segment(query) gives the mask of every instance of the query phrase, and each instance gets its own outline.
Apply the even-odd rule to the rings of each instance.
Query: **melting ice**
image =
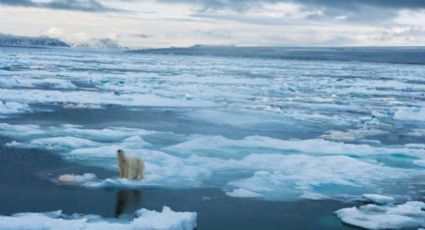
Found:
[[[27,50],[2,48],[0,58],[0,134],[12,139],[4,144],[11,148],[41,148],[55,153],[70,161],[116,170],[115,150],[121,148],[144,159],[146,166],[146,182],[136,183],[109,178],[95,178],[84,182],[84,186],[99,187],[163,186],[168,187],[220,187],[227,195],[235,197],[277,200],[312,199],[329,199],[366,193],[382,193],[395,194],[406,193],[400,187],[408,188],[408,182],[425,178],[425,115],[425,67],[418,65],[328,61],[307,61],[274,59],[180,56],[176,55],[118,54],[78,51],[65,52],[59,49],[39,50],[35,53]]]

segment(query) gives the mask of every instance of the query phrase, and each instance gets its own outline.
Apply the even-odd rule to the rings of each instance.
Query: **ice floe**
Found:
[[[396,200],[392,197],[378,194],[363,194],[362,197],[368,201],[378,204],[388,204],[393,202]]]
[[[228,148],[228,149],[235,148],[251,148],[274,149],[284,151],[294,151],[306,153],[323,154],[327,155],[332,154],[339,155],[365,155],[388,154],[405,154],[415,156],[424,156],[425,152],[425,149],[409,148],[396,146],[392,147],[388,146],[384,147],[377,147],[366,144],[354,144],[329,141],[321,139],[289,140],[284,140],[261,136],[249,136],[242,139],[228,139],[221,136],[197,136],[185,142],[169,147],[170,150],[193,152],[193,151],[208,150],[219,151]]]
[[[375,230],[384,229],[418,228],[425,227],[425,203],[418,201],[407,201],[406,203],[393,205],[385,205],[369,204],[358,207],[344,208],[336,211],[335,213],[341,221],[347,224],[362,228]]]
[[[0,216],[0,228],[13,230],[48,229],[72,230],[79,229],[84,230],[105,229],[109,229],[113,230],[117,229],[151,230],[192,230],[196,228],[196,220],[197,216],[196,212],[175,212],[165,205],[160,212],[143,209],[138,210],[134,219],[126,221],[122,220],[107,219],[94,215],[80,215],[76,214],[72,215],[65,215],[60,211],[44,213],[20,213],[9,216]]]
[[[48,90],[50,91],[35,89],[27,89],[23,90],[13,89],[0,89],[0,100],[22,103],[42,103],[46,104],[51,103],[61,103],[68,104],[70,103],[100,105],[115,105],[138,106],[162,106],[179,107],[214,106],[214,104],[208,101],[180,99],[168,98],[150,94],[117,94],[106,92],[78,91],[70,91]]]
[[[413,163],[417,165],[425,168],[425,159],[423,160],[414,160]]]
[[[307,140],[284,140],[260,136],[251,136],[240,139],[230,139],[220,136],[204,136],[198,135],[180,136],[180,143],[174,145],[158,148],[147,140],[150,135],[175,137],[172,133],[131,128],[113,127],[105,129],[90,129],[73,125],[48,126],[28,125],[15,125],[0,123],[0,133],[14,138],[15,140],[7,144],[10,147],[34,147],[59,151],[62,157],[73,161],[105,168],[118,172],[116,160],[116,150],[120,148],[125,149],[129,154],[136,155],[145,161],[145,180],[138,182],[112,178],[84,181],[81,185],[91,187],[115,187],[119,188],[155,186],[174,187],[197,187],[218,185],[230,196],[249,196],[267,199],[290,200],[302,198],[313,199],[331,198],[341,194],[357,195],[366,192],[378,192],[380,184],[425,175],[424,171],[414,168],[409,169],[389,166],[382,162],[364,157],[372,155],[404,154],[412,157],[406,158],[413,165],[413,161],[422,159],[425,150],[419,146],[377,147],[364,144],[352,144],[315,139]]]
[[[14,102],[7,102],[0,101],[0,115],[9,114],[23,113],[30,112],[32,111],[28,104],[24,103]]]
[[[53,150],[65,159],[84,164],[94,165],[116,171],[115,150],[121,148],[144,159],[146,163],[146,180],[140,183],[113,178],[89,180],[81,184],[97,187],[124,187],[154,185],[175,187],[218,186],[231,196],[257,196],[261,199],[332,199],[339,195],[382,192],[389,184],[423,176],[425,148],[419,145],[424,136],[424,83],[425,69],[420,66],[361,63],[284,60],[268,59],[219,58],[213,57],[138,56],[122,54],[118,58],[105,53],[67,53],[51,50],[41,50],[37,52],[2,53],[0,61],[5,68],[0,68],[0,116],[33,112],[37,113],[29,120],[5,120],[0,123],[0,134],[11,139],[6,145],[12,148],[32,147]],[[150,111],[164,106],[169,107],[171,119],[158,126],[147,125],[151,130],[138,129],[131,121],[120,122],[124,127],[115,127],[116,123],[109,124],[107,119],[100,118],[96,124],[87,124],[84,117],[73,117],[72,122],[85,125],[56,124],[62,122],[48,117],[38,118],[37,110],[47,107],[53,111],[60,110],[69,113],[71,109],[80,109],[87,113],[106,112],[111,108],[125,112],[129,110]],[[183,120],[189,124],[183,128],[176,123]],[[150,123],[149,117],[141,118],[142,122]]]
[[[416,121],[425,121],[425,108],[421,107],[401,107],[399,108],[398,108],[394,115],[394,118],[399,120]]]
[[[248,198],[254,198],[261,197],[262,195],[258,193],[253,192],[245,189],[234,189],[233,191],[227,192],[226,191],[226,195],[233,197]]]
[[[81,175],[69,174],[65,174],[61,175],[57,178],[58,182],[62,183],[77,184],[81,184],[90,181],[96,180],[97,178],[98,177],[94,174],[90,173],[86,173]]]

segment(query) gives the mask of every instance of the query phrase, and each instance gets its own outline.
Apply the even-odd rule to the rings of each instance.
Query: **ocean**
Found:
[[[124,221],[140,208],[160,211],[164,205],[178,212],[196,212],[198,229],[351,229],[351,225],[360,226],[351,213],[335,212],[344,208],[358,207],[370,202],[383,205],[365,194],[377,194],[392,198],[398,206],[410,201],[421,202],[425,201],[425,49],[420,47],[305,48],[265,47],[196,47],[133,51],[93,51],[68,48],[0,48],[0,202],[0,215],[8,216],[21,212],[44,212],[60,210],[65,214],[98,215],[110,221]],[[120,148],[145,160],[145,181],[136,182],[119,179],[115,151]],[[91,173],[72,184],[62,184],[57,181],[59,175]],[[421,221],[413,218],[407,228],[421,227]],[[374,213],[358,211],[358,215],[369,218]]]

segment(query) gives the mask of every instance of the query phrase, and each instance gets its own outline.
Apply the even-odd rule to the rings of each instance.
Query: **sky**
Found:
[[[425,0],[0,0],[0,33],[29,36],[48,36],[60,39],[71,44],[77,44],[102,39],[108,39],[122,46],[132,48],[146,48],[179,46],[190,46],[198,44],[213,45],[264,46],[412,46],[425,45]]]

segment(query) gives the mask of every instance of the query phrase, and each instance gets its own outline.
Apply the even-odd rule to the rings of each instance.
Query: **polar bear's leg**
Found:
[[[131,159],[131,170],[133,174],[132,175],[132,179],[137,180],[142,180],[143,178],[143,163],[139,158],[135,157]]]

